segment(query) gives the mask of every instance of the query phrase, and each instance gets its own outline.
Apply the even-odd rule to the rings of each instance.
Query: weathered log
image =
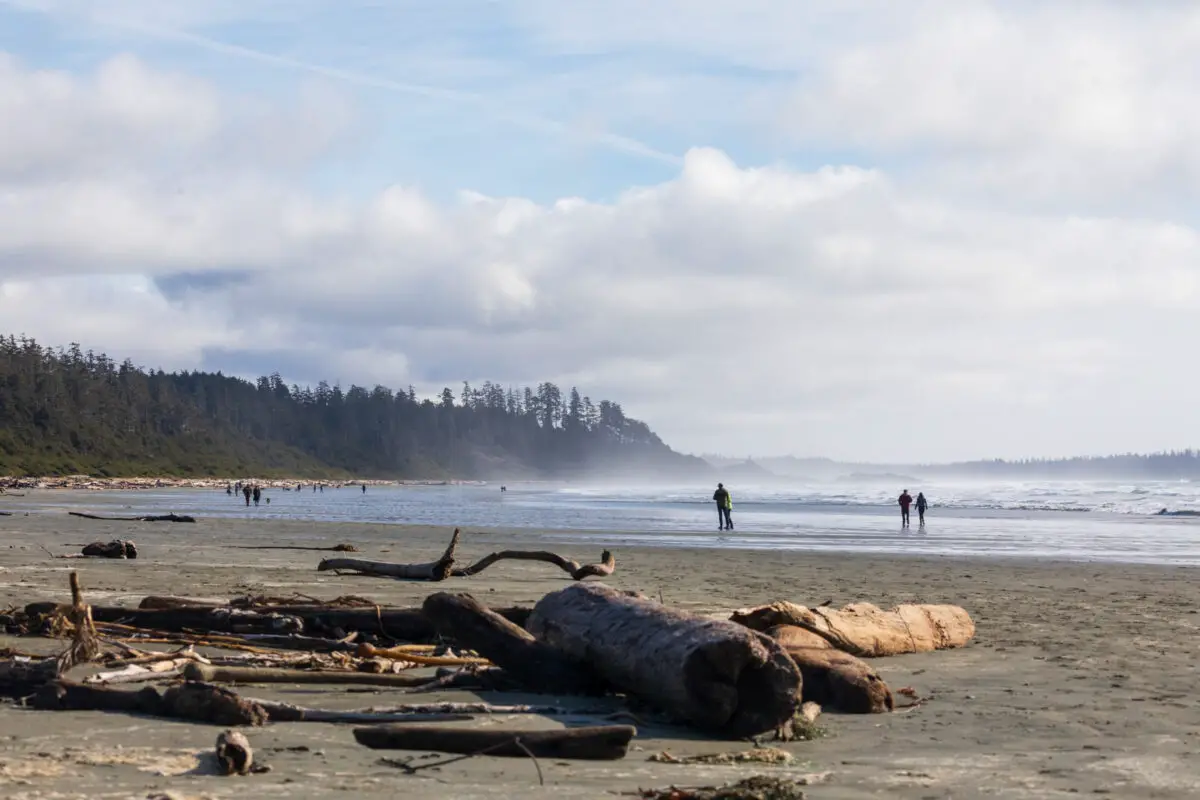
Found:
[[[636,727],[624,725],[600,726],[535,731],[521,730],[480,730],[426,726],[398,726],[383,725],[353,729],[354,735],[359,743],[374,749],[393,749],[516,757],[535,757],[588,760],[617,760],[625,757],[631,740],[636,734]]]
[[[803,700],[848,713],[885,713],[894,709],[894,700],[888,685],[867,663],[852,655],[835,649],[822,637],[797,626],[777,626],[768,630],[767,634],[780,643],[800,669],[803,676]]]
[[[235,725],[263,725],[268,719],[268,714],[262,707],[223,688],[201,683],[186,683],[169,689],[161,694],[150,686],[134,692],[111,688],[85,685],[60,680],[44,687],[32,700],[33,707],[44,710],[89,710],[112,711],[167,717],[228,726]]]
[[[854,603],[839,609],[821,607],[811,608],[787,602],[778,602],[770,605],[736,611],[730,620],[752,629],[763,631],[778,625],[793,625],[807,629],[823,637],[839,650],[861,657],[873,657],[938,650],[963,646],[974,636],[975,626],[969,614],[961,607],[950,605],[904,604],[885,610],[868,603]]]
[[[195,523],[197,519],[188,515],[178,515],[173,513],[160,515],[124,516],[126,517],[97,515],[83,512],[69,511],[69,515],[91,520],[112,521],[131,521]]]
[[[727,621],[714,620],[681,611],[598,584],[577,584],[547,595],[536,604],[527,628],[541,641],[593,666],[597,673],[616,686],[700,728],[736,739],[773,731],[792,717],[801,703],[802,677],[797,666],[779,644],[765,635]]]
[[[224,607],[218,608],[199,607],[156,610],[133,609],[122,607],[92,606],[92,619],[97,622],[116,623],[149,630],[180,632],[189,630],[216,631],[230,633],[255,633],[276,634],[301,633],[304,628],[303,620],[297,616],[275,612],[261,612]],[[36,603],[25,606],[25,613],[32,617],[54,613],[60,608],[52,603]]]
[[[574,580],[579,581],[589,577],[606,577],[611,575],[615,569],[615,560],[611,551],[605,550],[599,563],[582,565],[578,562],[548,551],[503,551],[490,554],[470,566],[452,570],[452,577],[468,577],[479,573],[500,560],[514,560],[537,561],[554,564],[569,574]]]
[[[405,687],[421,686],[428,682],[430,678],[390,673],[372,673],[330,670],[309,670],[278,668],[238,667],[219,667],[190,662],[184,669],[183,676],[189,680],[216,683],[264,684],[269,683],[308,684],[332,684]]]
[[[253,752],[249,742],[243,734],[232,730],[227,730],[218,735],[216,742],[216,757],[219,769],[223,775],[248,775],[253,767]]]
[[[528,632],[488,609],[469,594],[437,593],[427,597],[421,609],[433,622],[439,633],[478,653],[504,670],[512,678],[531,691],[554,694],[601,694],[606,686],[586,663],[567,657],[560,651],[539,642]]]
[[[318,566],[318,571],[338,570],[355,572],[374,577],[385,577],[406,580],[416,580],[440,582],[450,577],[455,559],[455,553],[460,537],[460,531],[456,528],[447,549],[437,561],[423,564],[396,564],[355,559],[334,558],[322,560]]]
[[[17,698],[29,696],[57,677],[59,667],[55,658],[37,660],[14,657],[0,660],[0,696]]]
[[[97,557],[117,559],[137,559],[138,552],[134,542],[126,540],[113,540],[109,542],[93,542],[83,547],[82,555],[88,557]]]
[[[97,622],[125,624],[142,630],[181,633],[185,631],[205,631],[275,635],[290,629],[304,629],[310,637],[321,634],[343,639],[348,633],[359,632],[397,641],[423,643],[436,643],[438,636],[431,620],[419,608],[369,607],[341,607],[314,605],[269,606],[236,608],[206,604],[203,600],[180,604],[164,603],[162,608],[132,608],[117,606],[92,606],[93,617]],[[70,608],[53,602],[39,602],[26,605],[23,611],[28,618],[44,617]],[[493,610],[516,625],[525,625],[531,610],[525,607],[507,607]],[[263,642],[264,646],[288,647],[287,640]],[[297,648],[309,647],[308,641],[295,636]],[[347,645],[336,649],[353,650],[356,645]]]

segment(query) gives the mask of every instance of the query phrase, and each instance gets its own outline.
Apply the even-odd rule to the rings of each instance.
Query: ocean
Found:
[[[270,505],[246,508],[241,497],[229,497],[223,491],[164,489],[135,492],[74,492],[30,491],[23,497],[0,495],[0,511],[75,510],[124,515],[173,512],[206,518],[243,517],[321,521],[460,526],[466,529],[513,529],[520,538],[618,548],[622,545],[1025,558],[1186,565],[1200,565],[1200,515],[1200,482],[1074,482],[938,483],[901,487],[845,482],[814,483],[765,487],[731,485],[735,531],[718,532],[711,486],[576,486],[564,484],[512,484],[502,493],[499,484],[432,486],[371,486],[364,495],[357,487],[327,488],[322,492],[269,490]],[[895,499],[901,488],[924,491],[931,504],[926,526],[903,529]]]

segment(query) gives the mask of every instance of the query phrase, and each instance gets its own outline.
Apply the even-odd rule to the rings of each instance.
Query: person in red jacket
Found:
[[[899,501],[902,517],[902,527],[908,527],[910,523],[910,507],[913,501],[906,488],[899,497]]]

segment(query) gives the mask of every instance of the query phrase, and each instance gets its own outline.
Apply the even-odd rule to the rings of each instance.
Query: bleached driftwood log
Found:
[[[739,738],[770,732],[792,718],[801,702],[802,678],[797,666],[777,642],[744,626],[687,613],[599,584],[578,584],[547,595],[536,604],[527,627],[539,640],[591,666],[608,682],[694,725],[714,733]]]
[[[962,647],[974,636],[975,626],[968,612],[956,605],[904,604],[885,610],[868,603],[854,603],[839,609],[821,607],[811,608],[784,601],[769,605],[736,611],[731,617],[732,621],[761,632],[778,625],[791,625],[801,627],[818,634],[839,650],[861,657],[876,657]]]

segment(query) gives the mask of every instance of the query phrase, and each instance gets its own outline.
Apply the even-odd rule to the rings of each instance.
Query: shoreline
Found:
[[[761,774],[823,776],[806,791],[815,800],[992,796],[1050,798],[1109,791],[1129,797],[1185,798],[1200,792],[1200,766],[1192,756],[1200,741],[1200,707],[1194,698],[1194,663],[1200,656],[1200,582],[1192,568],[841,554],[620,547],[609,586],[643,592],[684,610],[726,616],[736,608],[783,600],[807,604],[946,602],[966,607],[977,624],[976,639],[961,649],[877,659],[870,662],[894,690],[910,686],[927,702],[909,712],[880,715],[824,714],[825,739],[782,745],[797,760],[793,766],[681,766],[647,761],[663,749],[679,756],[745,749],[750,745],[708,740],[677,728],[640,726],[634,749],[619,763],[543,762],[544,788],[526,760],[479,757],[456,763],[428,777],[406,776],[354,742],[347,726],[284,723],[246,732],[274,770],[245,780],[211,777],[163,766],[211,749],[217,728],[112,714],[28,711],[5,704],[0,711],[0,789],[5,796],[27,798],[141,797],[170,790],[191,797],[253,796],[321,800],[349,796],[597,798],[651,787],[713,785]],[[0,517],[0,606],[67,598],[67,573],[77,569],[89,602],[132,606],[149,593],[222,598],[245,594],[361,595],[383,605],[413,607],[436,591],[467,592],[493,605],[527,605],[570,582],[556,567],[532,562],[502,562],[474,577],[419,583],[316,572],[322,552],[234,549],[246,545],[312,545],[314,538],[356,544],[362,559],[420,563],[440,556],[451,530],[447,527],[234,519],[187,525],[84,520],[61,514]],[[247,686],[244,693],[318,708],[361,708],[409,701],[388,689],[364,694],[330,687]],[[57,560],[46,555],[78,552],[77,542],[132,538],[140,548],[137,561]],[[466,533],[459,549],[464,562],[524,542],[516,531]],[[580,542],[545,547],[580,561],[593,560],[600,549]],[[61,642],[5,637],[2,645],[54,652]],[[473,692],[428,695],[429,702],[478,700]],[[470,723],[485,726],[517,722],[502,716]],[[519,697],[488,695],[490,702],[527,702]],[[547,719],[523,720],[543,727],[561,724]]]

